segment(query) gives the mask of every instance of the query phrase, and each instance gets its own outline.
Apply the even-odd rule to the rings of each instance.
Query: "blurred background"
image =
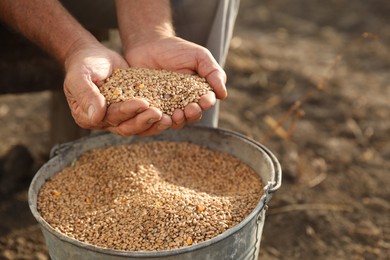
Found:
[[[331,0],[327,1],[311,0],[242,0],[239,15],[226,66],[228,76],[229,98],[221,103],[220,127],[240,132],[264,144],[275,153],[283,167],[283,183],[270,202],[266,218],[259,259],[390,259],[390,253],[390,72],[390,1],[380,0]],[[46,248],[38,226],[27,206],[27,189],[32,176],[47,159],[50,148],[49,104],[52,94],[46,90],[27,94],[0,95],[0,259],[48,259]],[[2,81],[12,87],[13,82],[27,79],[34,83],[43,85],[62,78],[45,55],[35,61],[35,66],[23,67],[18,61],[32,58],[20,55],[18,60],[7,60],[4,51],[1,55]],[[34,78],[34,71],[40,68],[48,69],[48,78]],[[12,44],[2,40],[0,46]]]

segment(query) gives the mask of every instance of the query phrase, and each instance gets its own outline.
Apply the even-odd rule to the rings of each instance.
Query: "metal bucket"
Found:
[[[100,260],[115,259],[182,259],[217,260],[232,259],[236,260],[245,259],[258,259],[260,244],[265,217],[265,208],[272,195],[281,185],[281,169],[279,163],[273,154],[262,145],[240,134],[227,130],[195,126],[177,130],[169,130],[153,137],[122,137],[108,133],[83,138],[73,142],[54,147],[52,151],[52,157],[37,173],[31,183],[28,196],[29,205],[32,213],[39,223],[46,241],[51,259],[71,260],[82,259]],[[98,247],[78,241],[62,234],[52,228],[41,216],[37,210],[37,199],[39,191],[45,181],[69,165],[83,153],[91,149],[129,143],[160,141],[185,141],[208,147],[210,149],[228,153],[237,157],[254,169],[261,178],[265,185],[264,192],[255,208],[242,222],[219,235],[209,240],[193,245],[173,250],[146,252],[134,252],[115,250]]]

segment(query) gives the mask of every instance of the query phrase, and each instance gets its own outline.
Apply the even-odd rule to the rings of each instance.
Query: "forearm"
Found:
[[[54,0],[0,0],[0,18],[12,28],[20,33],[46,51],[63,64],[71,51],[77,48],[78,45],[94,43],[98,41],[74,19],[58,1]]]
[[[173,36],[174,34],[174,30],[172,25],[172,21],[170,5],[170,0],[116,0],[118,23],[124,48],[127,49],[138,44],[149,40],[153,40],[157,38]]]

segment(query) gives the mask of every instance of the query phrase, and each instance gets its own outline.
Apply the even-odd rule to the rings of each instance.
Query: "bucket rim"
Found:
[[[101,247],[77,240],[62,233],[53,228],[41,215],[37,209],[37,200],[33,204],[34,198],[39,196],[34,193],[34,185],[39,179],[39,172],[52,161],[56,160],[59,155],[54,152],[54,156],[49,160],[37,171],[30,184],[28,192],[28,201],[29,207],[34,217],[44,230],[64,242],[69,243],[80,248],[106,255],[126,257],[153,258],[183,254],[189,252],[198,250],[216,243],[230,236],[244,228],[249,222],[258,217],[265,208],[272,195],[281,185],[281,167],[277,159],[268,148],[254,140],[253,140],[246,136],[231,130],[201,126],[186,126],[185,129],[202,129],[206,131],[215,131],[240,138],[244,141],[249,143],[262,151],[267,158],[271,162],[272,176],[272,180],[265,184],[264,191],[256,206],[241,222],[222,233],[212,238],[194,245],[192,245],[170,250],[152,251],[126,251]],[[96,138],[102,135],[112,135],[112,133],[100,133],[100,134],[84,137],[72,142],[72,144],[84,142],[91,139]]]

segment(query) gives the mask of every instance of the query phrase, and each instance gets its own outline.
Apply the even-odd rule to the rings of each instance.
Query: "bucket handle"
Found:
[[[281,186],[282,178],[282,171],[281,166],[279,162],[272,152],[266,147],[262,144],[241,134],[228,130],[224,130],[220,128],[218,130],[218,128],[215,130],[223,131],[226,135],[226,133],[230,133],[230,135],[234,135],[247,140],[247,141],[251,143],[256,147],[260,147],[264,153],[265,152],[268,155],[271,160],[274,170],[274,177],[272,181],[269,181],[265,188],[265,192],[268,194],[271,194],[278,190]]]
[[[79,143],[83,141],[82,140],[97,136],[104,135],[108,133],[107,131],[99,130],[94,130],[94,131],[87,136],[86,136],[74,141],[71,141],[63,143],[58,143],[54,145],[50,151],[49,159],[50,158],[52,158],[56,156],[65,152],[75,144],[75,142]]]
[[[267,193],[270,194],[274,193],[276,191],[281,187],[282,177],[282,171],[280,163],[270,150],[261,144],[258,144],[256,145],[260,145],[265,153],[269,156],[274,167],[274,180],[270,181],[267,186],[268,186]]]
[[[70,142],[55,144],[50,151],[49,159],[50,158],[52,158],[61,154],[66,153],[66,151],[70,149],[74,143],[74,141],[70,141]]]

